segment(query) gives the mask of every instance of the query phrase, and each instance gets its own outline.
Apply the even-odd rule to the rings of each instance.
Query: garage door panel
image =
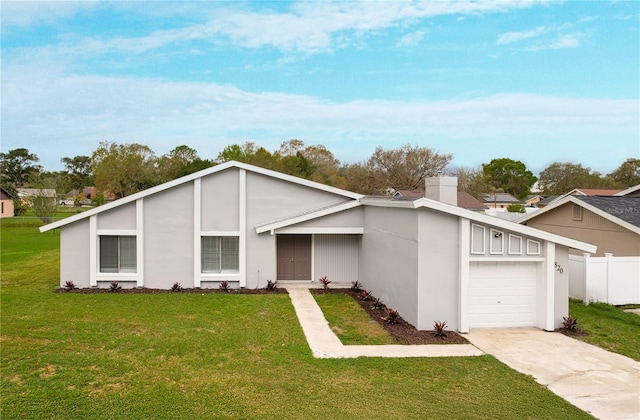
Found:
[[[536,315],[536,285],[537,271],[535,263],[492,262],[488,263],[474,262],[470,267],[468,302],[469,328],[494,327],[515,327],[534,326]]]

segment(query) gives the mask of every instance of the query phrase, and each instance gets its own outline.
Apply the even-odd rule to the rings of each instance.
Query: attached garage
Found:
[[[531,327],[536,325],[537,280],[540,263],[532,262],[470,262],[469,273],[469,328],[500,327]]]

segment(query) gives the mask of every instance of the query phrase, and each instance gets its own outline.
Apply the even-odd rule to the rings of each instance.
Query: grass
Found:
[[[640,362],[640,316],[632,313],[625,312],[620,308],[611,305],[600,303],[592,303],[586,306],[582,303],[577,301],[570,301],[570,314],[578,320],[578,328],[589,333],[587,335],[575,337],[581,340],[601,347],[607,350],[627,356]]]
[[[39,234],[36,228],[0,221],[2,277],[0,299],[1,306],[0,417],[4,419],[103,419],[118,418],[189,419],[212,418],[316,418],[355,419],[376,416],[396,418],[550,419],[591,417],[558,397],[528,377],[512,370],[492,357],[387,359],[381,358],[338,359],[313,359],[287,295],[169,294],[57,294],[59,254],[57,234]]]
[[[370,345],[397,344],[392,336],[379,324],[371,319],[367,313],[362,310],[357,302],[349,295],[342,293],[332,293],[328,294],[314,294],[315,299],[322,310],[331,328],[344,345]]]

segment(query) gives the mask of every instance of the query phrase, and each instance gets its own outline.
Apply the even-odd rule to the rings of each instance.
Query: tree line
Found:
[[[536,176],[520,161],[504,158],[497,158],[476,168],[449,168],[453,155],[431,149],[408,144],[395,149],[384,149],[378,146],[368,159],[355,163],[342,163],[323,145],[306,146],[302,140],[292,139],[282,143],[277,150],[270,151],[251,142],[228,145],[213,159],[202,159],[194,149],[184,145],[178,146],[165,155],[158,156],[148,146],[135,143],[123,144],[102,141],[90,156],[65,157],[61,159],[65,169],[57,172],[45,171],[38,163],[40,158],[23,147],[0,154],[1,181],[3,188],[15,194],[17,188],[55,189],[60,193],[66,194],[71,191],[81,192],[85,186],[95,186],[100,193],[112,198],[121,198],[153,186],[229,161],[238,161],[367,195],[386,195],[398,190],[423,189],[425,177],[443,174],[458,177],[460,190],[468,192],[476,197],[497,192],[508,192],[521,200],[530,194],[535,182],[544,195],[559,195],[576,188],[593,188],[624,189],[640,183],[640,159],[630,157],[611,173],[603,175],[579,164],[568,162],[554,162]],[[97,200],[99,205],[105,198],[99,194]]]

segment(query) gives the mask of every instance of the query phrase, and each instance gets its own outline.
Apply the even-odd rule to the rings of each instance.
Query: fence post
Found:
[[[583,277],[584,283],[584,290],[583,305],[589,305],[590,301],[589,297],[590,295],[590,274],[589,270],[590,264],[590,253],[583,253],[583,267],[584,279]]]
[[[606,285],[606,303],[611,304],[610,299],[610,281],[612,280],[613,262],[613,254],[611,253],[605,253],[606,263],[606,279],[605,277]]]

